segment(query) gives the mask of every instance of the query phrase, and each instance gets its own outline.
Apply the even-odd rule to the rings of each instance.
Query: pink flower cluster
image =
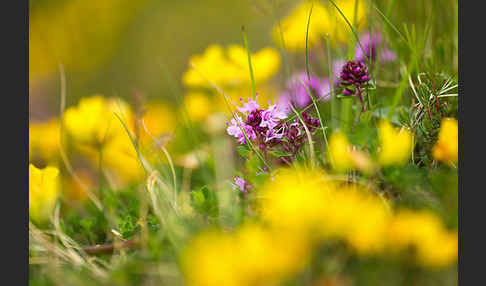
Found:
[[[271,105],[266,109],[261,109],[255,99],[250,98],[246,104],[242,100],[243,106],[236,109],[243,115],[236,114],[228,125],[227,130],[228,134],[237,138],[240,144],[246,144],[248,139],[257,146],[263,153],[265,161],[272,152],[277,152],[277,162],[289,165],[291,161],[295,160],[302,147],[307,140],[305,128],[302,124],[305,124],[310,133],[314,133],[321,123],[318,119],[313,117],[306,111],[301,113],[302,123],[295,119],[291,122],[286,122],[287,116],[286,111],[277,105]]]
[[[288,117],[286,113],[275,105],[271,105],[266,109],[260,109],[260,105],[256,101],[257,95],[255,99],[249,98],[247,103],[244,103],[241,99],[243,106],[237,108],[239,112],[247,117],[244,121],[237,113],[228,125],[227,130],[228,134],[237,138],[240,144],[245,144],[247,139],[251,140],[264,145],[273,139],[281,139],[284,135],[284,128],[280,121]]]

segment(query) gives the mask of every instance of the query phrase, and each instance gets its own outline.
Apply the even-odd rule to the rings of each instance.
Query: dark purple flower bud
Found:
[[[298,122],[294,122],[288,126],[287,131],[286,137],[292,141],[293,141],[298,137],[300,136],[302,132],[301,132],[299,123]]]
[[[370,80],[369,74],[368,73],[368,69],[364,62],[358,61],[349,61],[343,66],[341,74],[340,83],[341,86],[346,88],[344,92],[345,95],[351,95],[355,93],[350,89],[348,87],[354,86],[357,89],[361,88],[365,84]]]
[[[258,109],[260,110],[255,110],[250,113],[247,118],[245,122],[248,125],[254,127],[258,127],[262,120],[262,118],[261,114],[262,110]]]

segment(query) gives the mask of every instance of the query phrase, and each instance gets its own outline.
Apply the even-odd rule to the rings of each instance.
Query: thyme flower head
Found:
[[[349,61],[344,65],[340,74],[340,85],[345,88],[344,95],[352,95],[360,92],[361,87],[365,85],[370,79],[367,66],[363,62],[359,61]]]
[[[228,124],[227,131],[228,134],[237,138],[240,144],[245,144],[246,142],[244,131],[248,139],[254,141],[260,145],[274,139],[279,139],[283,137],[283,131],[281,120],[287,118],[286,112],[285,112],[276,105],[271,105],[266,109],[260,109],[260,105],[256,101],[256,96],[255,99],[249,98],[247,103],[242,102],[244,106],[236,108],[243,114],[246,115],[246,119],[244,120],[237,114]]]

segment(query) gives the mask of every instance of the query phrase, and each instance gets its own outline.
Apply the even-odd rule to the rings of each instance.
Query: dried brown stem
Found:
[[[88,254],[96,255],[97,254],[107,254],[112,253],[115,249],[116,248],[130,248],[137,247],[140,243],[136,240],[129,240],[124,242],[113,244],[109,244],[99,245],[84,247],[82,250]]]

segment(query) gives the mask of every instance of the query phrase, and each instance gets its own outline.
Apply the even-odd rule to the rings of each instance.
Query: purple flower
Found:
[[[251,189],[251,185],[246,182],[243,178],[238,177],[234,177],[234,180],[235,184],[239,189],[242,193],[247,194],[250,189]]]
[[[275,104],[270,106],[269,106],[267,110],[263,110],[262,115],[261,113],[262,118],[261,122],[259,126],[261,127],[265,127],[269,129],[272,129],[278,125],[279,121],[286,118],[287,114],[276,105]]]
[[[256,102],[256,97],[255,100],[249,98],[248,103],[244,103],[243,107],[238,107],[239,111],[246,115],[246,119],[243,121],[241,117],[237,114],[235,118],[231,119],[231,124],[227,122],[227,132],[228,134],[237,138],[240,144],[245,144],[247,139],[248,139],[259,144],[260,148],[264,149],[267,147],[265,143],[274,144],[278,142],[274,140],[283,138],[284,129],[282,128],[281,121],[287,117],[286,112],[281,109],[276,105],[271,105],[266,109],[259,109],[260,107]],[[245,132],[247,137],[245,139]]]
[[[351,95],[357,92],[354,89],[358,90],[371,79],[368,73],[368,69],[364,62],[358,61],[349,61],[344,65],[340,74],[340,85],[346,88],[343,93],[346,95]]]
[[[298,108],[302,108],[308,105],[312,102],[312,98],[307,91],[306,87],[309,87],[309,81],[306,72],[300,72],[292,77],[287,83],[287,90],[281,93],[278,104],[282,109],[288,111],[289,109],[289,103],[295,104]],[[321,79],[317,77],[310,75],[310,88],[316,98],[319,98],[325,96],[324,100],[328,100],[330,98],[329,91],[329,81],[326,77]]]
[[[260,107],[261,106],[257,103],[257,99],[258,93],[255,97],[255,100],[251,99],[253,98],[248,98],[248,103],[244,103],[242,99],[240,97],[240,101],[243,103],[243,107],[237,107],[237,109],[242,113],[246,113],[244,112],[251,113],[259,109]]]
[[[292,102],[292,100],[289,92],[287,91],[283,91],[279,96],[277,102],[277,107],[281,110],[287,114],[290,113],[290,105]]]
[[[237,120],[233,119],[231,119],[231,125],[227,124],[228,125],[227,129],[227,133],[232,136],[238,138],[238,142],[241,144],[245,144],[246,142],[245,136],[241,128],[245,129],[246,134],[250,140],[252,140],[256,139],[256,135],[252,127],[245,124],[237,114],[236,116]]]
[[[265,140],[263,141],[267,142],[274,139],[282,139],[285,134],[285,125],[280,125],[278,128],[274,129],[275,128],[270,129],[269,128],[265,134]]]
[[[366,54],[366,56],[358,43],[356,46],[355,51],[355,60],[364,62],[366,61],[366,57],[370,57],[371,62],[375,62],[378,50],[382,42],[382,36],[378,33],[374,33],[371,35],[368,33],[364,33],[360,38],[360,42]],[[380,61],[384,62],[389,61],[394,61],[396,58],[396,54],[392,51],[388,49],[387,45],[384,44],[380,54]]]
[[[311,132],[312,132],[320,126],[320,120],[309,115],[307,111],[306,111],[302,113],[302,119],[309,130]]]
[[[341,72],[340,77],[340,86],[345,87],[344,95],[349,96],[356,94],[359,98],[362,106],[362,112],[366,111],[365,110],[365,105],[363,99],[362,91],[362,87],[371,79],[368,73],[368,69],[365,63],[361,61],[348,61],[344,66]]]
[[[286,136],[291,142],[297,139],[299,136],[303,135],[303,132],[300,127],[301,126],[299,122],[296,120],[294,120],[294,122],[288,125]]]
[[[245,122],[245,124],[246,124],[255,128],[257,128],[260,124],[262,120],[262,114],[263,110],[253,110],[248,116]]]

